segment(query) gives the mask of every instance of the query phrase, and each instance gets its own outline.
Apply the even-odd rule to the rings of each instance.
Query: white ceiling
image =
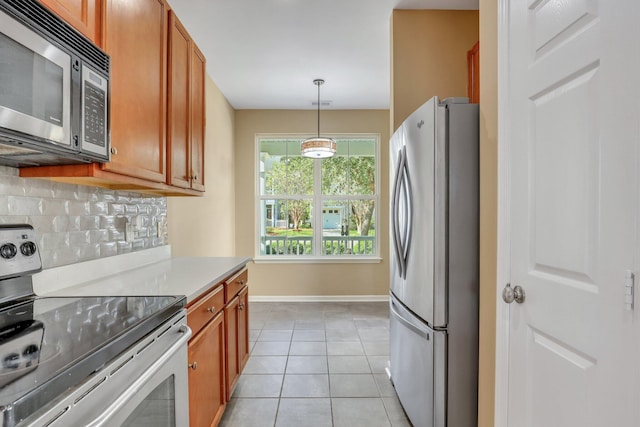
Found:
[[[317,77],[327,81],[321,88],[321,100],[331,101],[330,107],[323,104],[322,109],[388,109],[390,96],[390,18],[393,9],[478,9],[478,0],[169,0],[169,3],[207,58],[208,73],[235,109],[316,109],[312,104],[317,98],[317,88],[312,82]]]

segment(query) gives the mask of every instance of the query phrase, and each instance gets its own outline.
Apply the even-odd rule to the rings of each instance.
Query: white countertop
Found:
[[[169,257],[166,250],[150,254],[137,255],[130,254],[66,266],[43,271],[33,276],[34,282],[34,290],[38,296],[118,296],[141,295],[149,296],[168,295],[185,295],[189,303],[218,283],[246,265],[251,259],[247,257]]]

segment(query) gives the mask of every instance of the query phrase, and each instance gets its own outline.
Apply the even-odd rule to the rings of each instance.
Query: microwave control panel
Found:
[[[107,110],[108,80],[95,73],[85,66],[82,73],[82,149],[104,155],[108,155],[107,148]]]

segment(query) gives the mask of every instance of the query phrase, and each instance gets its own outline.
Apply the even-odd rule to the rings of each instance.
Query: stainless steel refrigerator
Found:
[[[477,104],[468,104],[467,98],[451,98],[441,101],[435,96],[418,109],[399,127],[390,140],[390,220],[390,297],[390,376],[401,403],[414,427],[467,427],[477,425],[477,421],[479,238],[479,112]]]

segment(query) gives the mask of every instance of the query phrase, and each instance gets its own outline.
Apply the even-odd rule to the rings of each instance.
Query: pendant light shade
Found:
[[[336,143],[333,139],[320,136],[320,87],[325,81],[321,79],[316,79],[312,82],[318,87],[317,114],[317,136],[305,139],[301,144],[301,154],[305,157],[320,159],[332,157],[336,151]]]

